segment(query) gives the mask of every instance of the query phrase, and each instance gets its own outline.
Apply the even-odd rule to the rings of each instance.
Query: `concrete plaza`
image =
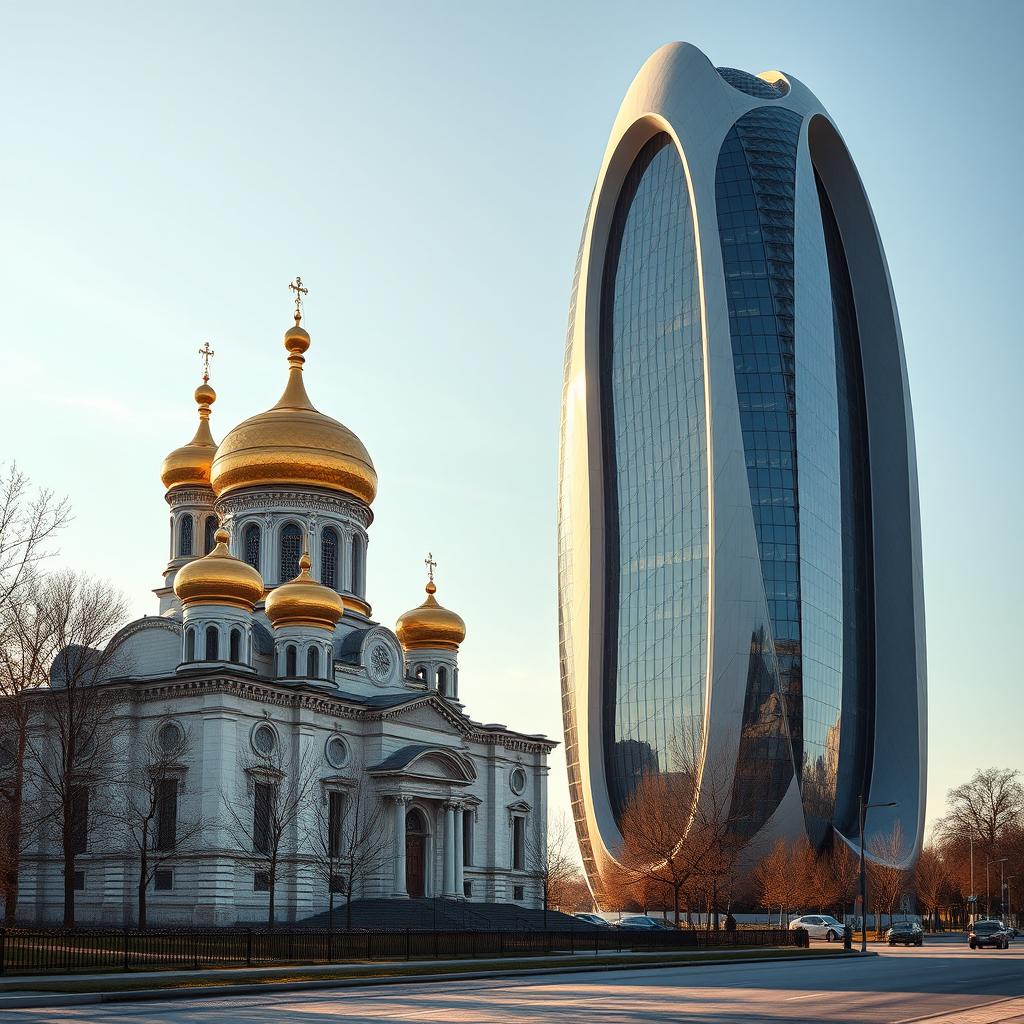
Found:
[[[1024,943],[1003,951],[969,951],[961,936],[930,940],[923,949],[879,948],[880,957],[850,960],[651,969],[437,983],[391,985],[370,989],[278,993],[234,998],[208,997],[167,1001],[5,1011],[10,1024],[236,1024],[324,1024],[342,1018],[350,1022],[404,1020],[497,1024],[559,1020],[625,1024],[637,1022],[803,1022],[824,1021],[854,1024],[904,1024],[926,1018],[934,1024],[1000,1024],[1024,1021]]]

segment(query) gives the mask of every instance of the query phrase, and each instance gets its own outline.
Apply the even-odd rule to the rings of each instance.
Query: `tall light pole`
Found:
[[[1004,857],[999,859],[987,861],[986,866],[986,917],[991,919],[990,891],[989,878],[989,867],[993,864],[1002,864],[1006,862],[1008,858]],[[1002,867],[1001,872],[1002,875]]]
[[[1019,877],[1015,873],[1014,875],[1006,876],[1004,884],[1005,886],[1005,898],[1006,902],[1005,919],[1005,923],[1009,925],[1012,917],[1011,911],[1010,890],[1009,882]]]
[[[861,938],[861,952],[865,953],[867,949],[866,936],[866,919],[867,913],[866,890],[865,851],[864,847],[865,841],[864,833],[865,829],[865,813],[867,809],[879,807],[895,807],[897,802],[865,803],[863,792],[859,796],[860,853],[859,860],[859,874],[862,917]]]

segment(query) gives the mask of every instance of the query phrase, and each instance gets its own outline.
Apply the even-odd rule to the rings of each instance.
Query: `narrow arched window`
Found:
[[[214,661],[219,660],[220,656],[219,647],[219,632],[216,626],[207,626],[206,634],[205,660]]]
[[[323,530],[321,537],[320,582],[330,589],[337,590],[338,575],[337,571],[338,563],[338,536],[336,531],[329,527]]]
[[[287,524],[283,529],[281,534],[279,568],[280,582],[287,582],[298,575],[302,541],[302,532],[296,524]]]
[[[364,581],[363,554],[363,546],[361,537],[358,535],[354,535],[352,541],[352,581],[351,592],[361,597],[363,595]]]
[[[194,629],[191,628],[186,631],[185,658],[186,661],[194,661],[196,650],[196,634]]]
[[[242,637],[241,630],[234,628],[230,634],[229,660],[236,663],[240,661],[241,643]]]
[[[260,571],[260,554],[261,538],[260,527],[256,524],[251,524],[246,527],[243,537],[243,552],[244,560],[252,567]]]
[[[320,674],[319,669],[319,650],[314,647],[310,647],[307,652],[307,677],[312,678],[318,678]]]
[[[193,553],[193,544],[194,522],[193,518],[190,514],[186,514],[181,517],[179,531],[179,542],[178,555],[182,557],[190,557]]]
[[[416,666],[414,673],[415,678],[419,681],[426,682],[427,674],[425,666]]]
[[[442,666],[437,669],[437,690],[444,696],[448,696],[447,677],[447,672],[446,667]]]
[[[293,677],[297,674],[297,648],[293,645],[289,645],[286,649],[286,665],[285,672],[286,676]]]
[[[218,525],[216,516],[208,516],[205,521],[204,526],[204,546],[203,550],[204,554],[209,554],[213,549],[215,545],[215,535]]]

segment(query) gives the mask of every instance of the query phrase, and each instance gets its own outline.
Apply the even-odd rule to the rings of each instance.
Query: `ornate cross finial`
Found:
[[[294,282],[289,283],[288,288],[295,292],[295,310],[294,317],[296,324],[300,324],[302,317],[302,297],[308,293],[308,288],[304,287],[302,282],[301,277],[297,276]]]
[[[203,359],[204,368],[203,375],[203,383],[206,384],[209,380],[209,359],[216,354],[210,347],[208,340],[198,352]]]
[[[434,578],[434,569],[436,568],[437,564],[433,557],[431,552],[428,552],[427,559],[424,560],[424,563],[428,569],[429,582],[433,582]]]

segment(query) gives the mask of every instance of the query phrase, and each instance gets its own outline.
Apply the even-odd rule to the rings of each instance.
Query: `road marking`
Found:
[[[893,1024],[910,1024],[927,1021],[937,1024],[999,1024],[1004,1021],[1008,1021],[1024,1012],[1024,998],[1017,996],[1007,998],[928,1015],[906,1018],[893,1022]]]
[[[828,995],[832,993],[814,992],[812,993],[803,994],[795,996],[787,997],[787,1001],[796,1001]]]

